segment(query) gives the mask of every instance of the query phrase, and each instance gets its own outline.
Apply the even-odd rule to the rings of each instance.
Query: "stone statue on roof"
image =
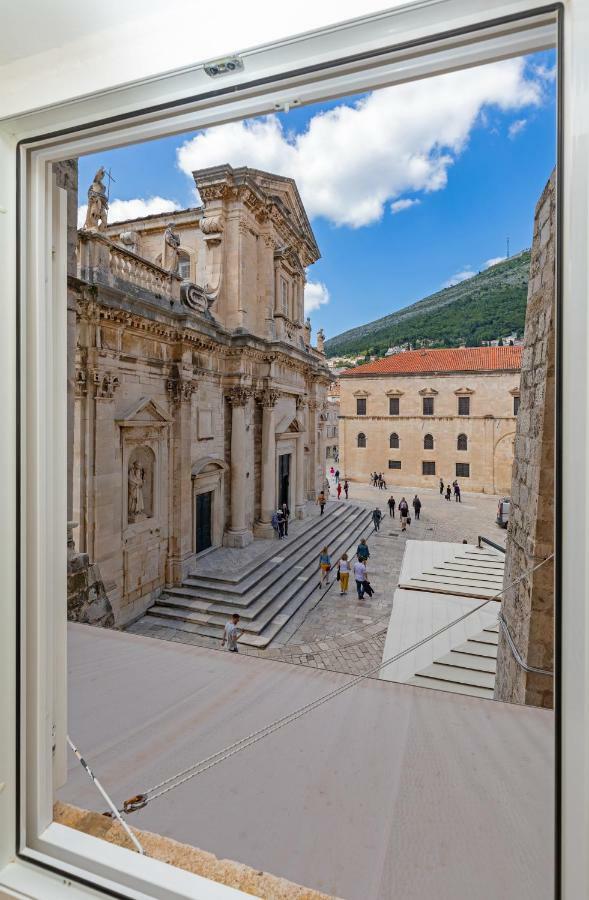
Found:
[[[174,229],[174,222],[169,222],[166,227],[164,234],[164,251],[162,259],[162,267],[174,274],[178,273],[179,259],[179,249],[181,241],[179,234]]]
[[[102,165],[97,171],[91,184],[88,190],[88,203],[84,228],[88,230],[99,231],[105,231],[107,224],[107,220],[108,202],[106,189],[103,182],[106,173],[105,169]]]

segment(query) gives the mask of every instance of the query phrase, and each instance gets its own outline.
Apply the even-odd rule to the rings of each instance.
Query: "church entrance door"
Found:
[[[212,546],[212,531],[211,524],[213,491],[196,494],[196,508],[195,512],[196,518],[196,553],[200,553]]]
[[[290,471],[291,453],[286,454],[281,454],[279,457],[278,486],[279,506],[285,503],[289,506],[290,480]]]

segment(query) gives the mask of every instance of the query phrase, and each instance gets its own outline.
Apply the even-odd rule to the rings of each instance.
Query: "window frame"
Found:
[[[400,449],[400,439],[398,433],[394,432],[389,435],[389,449]]]
[[[435,460],[422,460],[422,477],[428,477],[436,475],[436,464]],[[426,471],[426,467],[432,469],[432,471]]]
[[[367,416],[367,397],[356,397],[356,417],[363,417]],[[360,410],[360,407],[363,403],[363,411]]]
[[[247,58],[246,76],[232,76],[218,87],[206,79],[200,66],[89,96],[81,103],[65,103],[1,123],[0,186],[17,201],[0,219],[6,295],[15,298],[0,334],[0,362],[8,385],[7,422],[28,426],[16,445],[9,426],[0,447],[6,471],[31,476],[57,471],[63,439],[56,441],[48,461],[39,451],[63,421],[63,367],[44,384],[43,377],[59,344],[59,312],[41,308],[48,249],[43,240],[49,220],[62,203],[48,192],[51,162],[71,156],[268,112],[294,97],[306,103],[437,73],[445,69],[499,59],[507,47],[534,45],[523,29],[508,29],[534,16],[557,21],[559,90],[557,287],[557,475],[564,488],[556,493],[556,619],[557,799],[561,801],[567,842],[561,846],[561,807],[557,807],[556,884],[560,885],[561,861],[569,897],[589,894],[589,872],[576,864],[589,840],[589,825],[584,815],[589,799],[589,772],[583,765],[583,750],[589,743],[589,714],[583,702],[583,674],[589,663],[589,634],[577,625],[576,609],[583,610],[589,590],[582,541],[589,508],[587,501],[575,503],[588,449],[582,424],[587,416],[589,383],[578,375],[578,361],[586,357],[583,298],[588,290],[582,262],[589,233],[589,214],[573,187],[587,167],[577,139],[583,137],[587,115],[583,92],[589,72],[588,53],[581,42],[589,17],[580,0],[540,7],[530,0],[489,0],[475,7],[471,0],[445,0],[437,3],[416,3],[361,19],[344,28],[336,26],[253,50]],[[6,733],[0,737],[0,755],[8,761],[9,792],[0,810],[0,832],[14,836],[0,848],[0,866],[16,856],[16,863],[0,872],[0,884],[18,889],[42,882],[46,898],[62,896],[64,876],[72,881],[70,896],[89,896],[85,887],[102,895],[127,896],[144,889],[152,896],[217,898],[241,895],[223,886],[46,821],[53,794],[47,741],[40,724],[56,711],[51,706],[56,680],[55,590],[65,578],[65,540],[55,539],[56,556],[51,556],[49,604],[42,605],[39,564],[23,539],[45,532],[53,542],[50,524],[60,536],[63,519],[39,488],[41,481],[29,481],[37,490],[10,484],[1,513],[6,539],[3,551],[7,564],[1,575],[5,596],[18,598],[5,619],[1,642],[7,699],[3,708]],[[393,55],[405,40],[416,56],[400,66]],[[49,395],[57,404],[53,423],[42,403]],[[560,661],[561,627],[569,645],[568,659]],[[476,39],[453,46],[453,37],[468,32]],[[570,612],[562,619],[560,596],[567,594]],[[561,696],[561,666],[566,670],[568,694]],[[38,364],[27,370],[35,347],[39,352]],[[561,503],[565,502],[571,514],[561,523]],[[20,349],[17,357],[17,322],[12,309],[17,309]],[[434,53],[421,56],[422,46],[430,44]],[[560,782],[562,759],[568,778]],[[358,57],[366,59],[366,67],[359,71]],[[566,318],[562,312],[563,296],[567,297]],[[567,339],[567,358],[559,351]],[[318,78],[309,79],[309,65]],[[561,253],[566,238],[567,258]]]
[[[465,417],[470,416],[470,411],[471,399],[469,395],[458,395],[458,408],[457,412],[458,416]],[[466,406],[466,410],[465,412],[461,410],[461,407],[464,403]]]
[[[389,460],[388,463],[388,469],[391,470],[397,470],[397,471],[402,469],[402,461],[400,460]]]
[[[460,433],[457,437],[456,446],[457,452],[468,452],[468,437],[465,433]],[[466,446],[462,447],[461,448],[460,443],[463,437]]]
[[[356,449],[367,449],[367,440],[366,433],[362,432],[359,432],[356,437]]]
[[[423,449],[429,451],[433,451],[435,448],[435,441],[433,436],[430,432],[424,435],[423,442]],[[426,442],[429,438],[431,442],[431,446],[426,446]]]
[[[389,415],[394,416],[400,416],[400,397],[389,397]],[[393,405],[396,405],[396,411],[392,410]]]
[[[470,467],[470,461],[466,462],[455,462],[455,478],[471,478]],[[459,467],[468,469],[466,473],[463,472],[459,473],[458,470]]]
[[[435,416],[435,400],[434,396],[423,396],[422,399],[422,416]],[[426,411],[426,405],[429,406],[431,405],[431,411]]]

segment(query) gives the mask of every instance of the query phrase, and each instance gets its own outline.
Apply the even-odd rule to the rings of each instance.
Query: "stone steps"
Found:
[[[407,683],[433,689],[493,699],[495,682],[498,634],[498,626],[491,625],[486,627],[480,632],[415,674]]]
[[[327,544],[334,562],[343,552],[354,550],[358,540],[372,528],[371,510],[346,503],[339,515],[333,514],[318,522],[292,540],[281,555],[261,562],[256,573],[246,575],[246,588],[240,591],[238,582],[226,593],[218,587],[212,589],[192,578],[179,588],[166,591],[146,614],[168,622],[169,626],[219,640],[229,616],[236,611],[240,616],[240,626],[244,631],[239,643],[259,648],[266,647],[307,599],[318,592],[318,557],[323,546]]]

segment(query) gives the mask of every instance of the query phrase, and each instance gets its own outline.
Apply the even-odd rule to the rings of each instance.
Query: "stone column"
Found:
[[[260,519],[255,528],[256,535],[262,537],[271,537],[273,533],[271,522],[272,515],[276,507],[276,458],[274,408],[279,396],[278,392],[270,390],[264,390],[255,398],[262,407],[262,436],[261,459],[261,490]]]
[[[169,485],[170,514],[168,523],[169,535],[166,579],[169,584],[180,584],[188,572],[194,555],[193,538],[193,523],[191,465],[192,396],[197,387],[192,377],[191,366],[187,365],[188,354],[184,354],[185,369],[182,365],[175,367],[166,385],[171,404],[173,419],[168,465],[170,474]]]
[[[231,522],[230,528],[226,533],[224,543],[230,547],[246,547],[253,539],[253,532],[246,527],[246,482],[248,458],[246,434],[245,408],[251,395],[251,390],[239,386],[231,389],[227,397],[232,409],[231,432]]]
[[[305,503],[305,433],[299,433],[297,437],[296,458],[296,486],[295,511],[296,517],[300,519],[305,517],[306,510]]]
[[[309,451],[309,462],[307,474],[308,481],[307,492],[307,498],[310,500],[315,500],[318,494],[317,483],[317,443],[317,422],[318,418],[316,401],[310,400],[308,403],[308,416],[307,423]]]

